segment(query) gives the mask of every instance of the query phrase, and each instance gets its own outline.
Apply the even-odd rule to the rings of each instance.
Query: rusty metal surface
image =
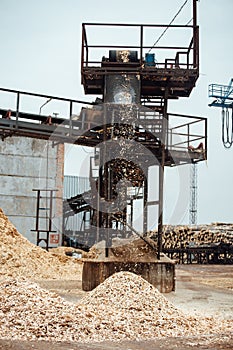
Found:
[[[86,108],[82,109],[80,116],[74,121],[68,114],[62,118],[52,117],[47,123],[48,116],[25,112],[17,109],[11,111],[11,119],[4,118],[8,109],[0,109],[0,134],[3,139],[9,136],[23,136],[51,140],[63,143],[70,143],[94,147],[103,142],[104,134],[103,122],[104,114],[103,107],[99,107],[98,110],[94,108],[90,109]],[[172,125],[166,129],[166,150],[165,165],[169,166],[173,164],[175,158],[177,163],[188,163],[192,161],[198,162],[207,158],[207,122],[206,118],[176,114],[168,114],[169,123]],[[160,136],[162,128],[161,120],[161,113],[144,107],[135,107],[139,116],[135,120],[137,127],[134,132],[134,140],[139,142],[150,150],[160,160],[160,144],[158,140]],[[115,112],[115,106],[108,108],[106,132],[106,138],[110,140],[112,132],[116,129],[116,124],[111,122],[111,113]],[[192,149],[192,152],[187,148],[195,142],[203,142],[203,151]],[[129,126],[122,124],[120,133]],[[13,92],[9,90],[10,94],[16,94],[20,97],[20,92]],[[195,126],[199,126],[200,132],[195,131]],[[176,141],[178,136],[179,142]],[[175,126],[173,127],[173,121]]]
[[[196,8],[193,7],[194,15],[193,25],[169,25],[170,30],[179,30],[185,32],[190,32],[191,38],[189,42],[182,46],[173,42],[165,46],[156,46],[156,51],[163,55],[163,59],[152,66],[148,65],[145,60],[145,53],[152,49],[146,42],[145,38],[148,30],[164,29],[168,25],[144,24],[120,24],[98,23],[83,23],[82,28],[82,48],[81,63],[82,83],[87,94],[104,94],[104,77],[119,74],[126,74],[140,77],[141,85],[141,97],[152,96],[159,96],[164,97],[165,91],[165,86],[169,88],[168,98],[182,97],[189,96],[194,87],[199,75],[199,28],[196,23]],[[112,42],[107,45],[99,43],[98,30],[104,29],[111,30],[113,34],[120,29],[128,29],[133,30],[135,45],[130,44],[124,45],[121,43],[112,44]],[[135,50],[139,57],[132,62],[114,62],[110,58],[105,56],[98,60],[90,59],[98,50],[108,56],[108,51],[113,50]],[[90,32],[95,27],[95,36],[93,37]],[[137,33],[140,32],[140,37]]]
[[[168,260],[163,262],[163,258],[159,261],[150,261],[145,260],[145,261],[127,261],[127,257],[121,261],[104,259],[103,261],[93,260],[84,260],[82,279],[82,289],[85,291],[89,291],[95,288],[107,278],[113,274],[120,271],[127,271],[132,272],[141,276],[150,283],[156,287],[159,291],[164,293],[168,293],[175,290],[175,267],[174,262]]]

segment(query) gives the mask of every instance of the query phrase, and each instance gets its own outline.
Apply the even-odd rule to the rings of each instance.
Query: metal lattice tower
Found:
[[[190,199],[189,218],[189,224],[192,225],[197,225],[197,163],[193,163],[192,165],[191,163],[190,174]]]

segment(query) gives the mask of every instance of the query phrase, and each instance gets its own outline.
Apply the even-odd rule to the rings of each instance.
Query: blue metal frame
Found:
[[[224,85],[213,84],[209,85],[209,97],[213,97],[216,99],[208,106],[221,107],[222,109],[222,141],[225,148],[231,148],[233,144],[233,79],[232,77],[228,86]],[[232,109],[232,114],[230,117],[229,110],[230,109]]]
[[[209,97],[212,97],[216,99],[210,105],[209,103],[210,108],[211,106],[225,108],[233,108],[233,79],[232,77],[228,86],[227,85],[211,84],[209,86]]]

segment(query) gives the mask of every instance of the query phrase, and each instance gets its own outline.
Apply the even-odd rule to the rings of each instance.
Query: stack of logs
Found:
[[[224,243],[233,245],[233,224],[225,225],[227,224],[218,225],[220,224],[210,224],[212,225],[198,226],[193,227],[185,226],[165,226],[163,234],[163,249],[174,249],[185,248],[195,246],[209,245],[217,243]],[[152,231],[149,235],[151,239],[157,240],[157,232]]]

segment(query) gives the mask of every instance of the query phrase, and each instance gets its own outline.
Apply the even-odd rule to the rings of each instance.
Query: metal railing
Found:
[[[203,150],[207,151],[207,119],[203,117],[194,116],[178,114],[174,114],[170,113],[168,116],[169,120],[169,124],[167,132],[167,148],[172,151],[177,150],[187,150],[191,147],[196,148],[198,144],[203,143]],[[172,127],[173,120],[178,118],[179,124]],[[189,121],[182,123],[182,119],[187,120]]]
[[[209,97],[219,98],[222,99],[226,99],[233,100],[233,87],[228,85],[210,84],[209,87],[208,91],[209,93]]]
[[[90,121],[86,115],[84,108],[74,121],[73,116],[73,107],[75,103],[83,103],[91,105],[92,103],[82,101],[37,94],[1,88],[0,89],[0,97],[2,92],[7,92],[14,95],[15,101],[15,106],[9,106],[13,108],[11,120],[4,119],[0,119],[0,128],[1,134],[7,131],[16,133],[22,131],[26,131],[30,135],[37,134],[45,137],[52,134],[64,137],[64,142],[72,142],[72,136],[76,137],[82,135],[90,130],[100,126],[103,119],[99,117],[100,110],[89,109],[93,114]],[[207,149],[207,119],[202,117],[168,113],[168,124],[164,125],[164,120],[161,113],[145,108],[139,109],[137,121],[140,127],[160,138],[162,130],[165,126],[166,130],[166,139],[164,142],[168,150],[186,150],[191,146],[195,147],[197,143],[202,142],[205,150]],[[38,114],[38,112],[32,113],[22,112],[20,104],[22,96],[26,96],[37,97],[55,100],[56,101],[63,101],[68,108],[63,118],[52,117],[52,125],[47,124],[43,125],[48,116]],[[0,109],[0,114],[6,109]]]
[[[138,60],[138,65],[140,69],[149,68],[153,68],[145,66],[145,54],[150,50],[159,54],[164,57],[163,61],[156,62],[155,68],[170,68],[199,69],[199,27],[195,25],[170,25],[168,29],[173,30],[189,31],[191,35],[191,38],[187,44],[183,46],[180,45],[174,46],[174,39],[172,40],[172,44],[168,45],[151,47],[151,45],[146,44],[146,34],[148,29],[153,29],[155,30],[167,28],[168,26],[164,24],[159,25],[151,24],[126,24],[104,23],[82,23],[82,40],[81,65],[82,73],[85,69],[94,67],[101,68],[103,63],[103,59],[94,59],[90,57],[95,57],[94,52],[98,51],[107,55],[109,50],[133,50],[137,51],[139,55]],[[113,45],[111,38],[109,44],[100,44],[98,41],[98,29],[103,27],[106,31],[109,30],[113,31],[119,28],[123,28],[127,29],[130,28],[135,30],[134,37],[129,39],[131,41],[136,38],[136,44],[120,45],[117,44]],[[117,62],[111,62],[111,70],[119,69]],[[91,27],[95,27],[95,34],[92,38],[88,31]],[[169,50],[169,57],[165,56]],[[104,65],[103,70],[108,70]],[[97,57],[103,57],[100,53]],[[173,37],[177,38],[177,34]],[[185,59],[181,59],[182,55]]]
[[[26,128],[31,125],[27,131],[29,133],[36,131],[40,132],[42,136],[44,135],[45,137],[56,129],[57,134],[65,132],[67,136],[72,136],[72,133],[78,130],[84,129],[88,129],[88,122],[76,120],[80,113],[80,104],[87,105],[92,105],[96,104],[86,101],[77,100],[54,96],[10,89],[4,88],[0,88],[0,102],[1,106],[0,111],[0,117],[4,118],[6,111],[11,110],[11,119],[2,119],[0,129],[7,131],[13,130],[16,134],[19,129]],[[45,104],[49,105],[53,104],[50,110],[50,112],[41,114],[41,106],[44,106]],[[53,107],[58,113],[50,113]],[[51,119],[51,123],[46,122],[49,116]],[[46,99],[46,103],[44,103],[44,99]],[[26,110],[27,108],[27,112],[22,112]],[[24,107],[25,104],[28,107]]]

